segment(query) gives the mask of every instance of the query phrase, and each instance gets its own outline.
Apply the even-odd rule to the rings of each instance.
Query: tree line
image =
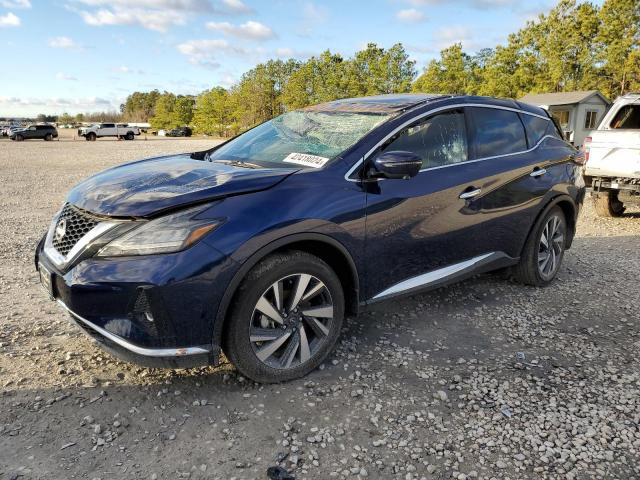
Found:
[[[431,61],[418,76],[415,64],[401,43],[386,49],[372,43],[348,58],[328,50],[303,62],[296,60],[270,60],[251,69],[231,88],[214,87],[195,96],[176,95],[170,92],[153,91],[132,93],[121,106],[118,121],[150,121],[153,128],[170,128],[190,124],[197,133],[221,136],[233,135],[288,110],[341,98],[390,93],[418,92],[486,95],[510,98],[518,98],[528,93],[553,92],[597,89],[612,99],[629,91],[640,91],[640,2],[636,0],[605,0],[602,6],[574,0],[561,0],[549,13],[540,15],[517,32],[510,34],[505,44],[481,50],[472,55],[464,51],[461,44],[455,44],[441,51],[439,57]]]

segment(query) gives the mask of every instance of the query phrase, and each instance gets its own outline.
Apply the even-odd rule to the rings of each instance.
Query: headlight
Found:
[[[147,222],[117,238],[99,250],[96,256],[103,257],[141,255],[178,252],[191,246],[222,223],[221,220],[203,219],[196,219],[197,215],[202,211],[202,207],[196,208],[163,217]]]

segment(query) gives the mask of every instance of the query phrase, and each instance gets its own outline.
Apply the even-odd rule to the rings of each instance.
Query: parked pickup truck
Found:
[[[94,141],[98,138],[105,137],[115,137],[128,140],[134,140],[135,136],[139,135],[140,131],[138,127],[130,126],[126,124],[102,123],[98,124],[95,124],[88,127],[82,127],[78,129],[78,136],[84,137],[88,141]]]
[[[625,209],[624,203],[640,201],[640,92],[619,97],[605,115],[597,129],[591,132],[584,142],[586,164],[584,175],[586,185],[591,187],[597,215],[609,217],[622,215]]]

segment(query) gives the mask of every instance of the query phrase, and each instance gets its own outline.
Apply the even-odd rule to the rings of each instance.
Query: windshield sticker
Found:
[[[329,158],[314,155],[298,153],[293,152],[289,154],[283,161],[285,163],[293,163],[315,168],[320,168],[326,164],[329,160]]]

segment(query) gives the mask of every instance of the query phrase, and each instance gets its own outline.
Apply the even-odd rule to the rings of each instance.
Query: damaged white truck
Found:
[[[622,215],[625,210],[625,203],[640,202],[640,93],[623,95],[617,99],[603,118],[598,128],[585,139],[584,144],[586,163],[584,175],[586,185],[591,187],[596,211],[599,216],[614,217]]]

